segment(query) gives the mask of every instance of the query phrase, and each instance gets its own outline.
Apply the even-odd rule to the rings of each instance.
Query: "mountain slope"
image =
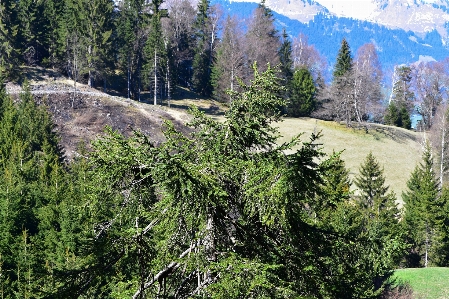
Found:
[[[304,32],[309,38],[309,43],[315,45],[319,52],[326,57],[330,70],[334,63],[342,38],[347,39],[354,54],[361,45],[371,42],[376,45],[380,61],[386,74],[391,73],[395,65],[414,62],[425,59],[436,60],[442,60],[449,56],[449,52],[445,40],[436,29],[426,33],[417,33],[398,28],[394,29],[372,22],[344,17],[339,17],[331,13],[325,8],[312,1],[298,0],[291,0],[290,4],[295,3],[301,3],[310,9],[314,7],[320,8],[318,13],[308,22],[299,21],[285,15],[274,12],[278,29],[286,28],[289,35],[293,38]],[[212,4],[217,3],[224,7],[226,12],[237,15],[243,20],[247,19],[258,4],[253,2],[239,2],[224,0],[213,0]],[[275,8],[280,11],[289,7]]]

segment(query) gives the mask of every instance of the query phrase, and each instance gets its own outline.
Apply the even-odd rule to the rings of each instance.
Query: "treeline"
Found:
[[[277,72],[270,68],[262,73],[255,68],[251,85],[242,84],[239,91],[231,92],[232,100],[224,121],[215,121],[196,109],[192,110],[192,133],[184,135],[167,122],[164,128],[165,141],[156,148],[147,136],[137,131],[128,139],[109,129],[106,136],[97,140],[89,152],[81,143],[73,162],[65,164],[45,103],[37,106],[26,85],[16,104],[0,84],[0,293],[3,298],[336,298],[390,298],[393,271],[398,267],[417,266],[449,266],[449,191],[440,185],[433,171],[433,158],[427,146],[422,162],[412,174],[403,196],[404,208],[398,208],[396,195],[388,191],[382,169],[371,152],[360,167],[360,173],[352,182],[339,153],[328,156],[323,153],[317,134],[301,141],[301,134],[285,144],[277,144],[278,131],[272,123],[281,120],[280,107],[287,104],[282,95],[285,91]]]
[[[311,116],[324,119],[343,121],[347,123],[369,121],[411,128],[411,115],[420,114],[422,119],[419,128],[430,129],[439,104],[447,97],[446,91],[448,84],[448,61],[423,63],[397,66],[391,76],[392,87],[385,86],[385,78],[373,43],[365,43],[353,54],[347,42],[343,39],[331,76],[329,76],[326,60],[308,41],[308,37],[301,33],[292,39],[286,33],[275,30],[273,13],[262,1],[247,20],[243,21],[224,13],[219,5],[211,6],[208,0],[199,1],[195,8],[189,0],[146,1],[142,0],[124,0],[116,2],[109,0],[52,0],[42,1],[20,0],[0,3],[0,70],[3,76],[12,78],[19,75],[21,65],[38,65],[55,68],[72,78],[75,82],[82,81],[92,86],[110,86],[135,100],[141,100],[142,93],[150,94],[155,104],[172,98],[177,86],[187,87],[201,95],[230,104],[232,97],[228,92],[239,91],[241,82],[248,84],[252,77],[252,65],[255,61],[263,72],[268,63],[272,66],[280,65],[280,76],[286,89],[282,96],[288,100],[282,111],[291,116]]]
[[[218,6],[210,6],[209,1],[201,0],[195,8],[189,0],[154,1],[136,0],[124,0],[116,2],[109,0],[50,0],[46,1],[12,0],[0,3],[0,69],[3,75],[12,78],[18,75],[20,65],[39,65],[58,69],[76,81],[83,81],[90,86],[114,85],[133,99],[140,100],[142,91],[149,91],[154,97],[155,103],[163,98],[170,98],[176,84],[186,86],[204,96],[221,95],[226,88],[237,86],[237,79],[252,75],[251,64],[257,60],[264,68],[269,61],[273,65],[278,64],[279,36],[273,25],[273,17],[269,9],[262,4],[254,13],[246,34],[238,27],[236,19],[230,17],[225,21],[224,38],[219,42],[218,33],[222,28],[222,12]],[[248,42],[243,43],[242,39],[244,35]],[[245,48],[245,58],[241,51]]]

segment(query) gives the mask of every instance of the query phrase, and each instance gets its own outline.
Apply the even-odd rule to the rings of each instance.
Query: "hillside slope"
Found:
[[[67,159],[71,159],[76,151],[77,144],[82,141],[88,144],[102,134],[106,125],[126,135],[132,134],[133,129],[140,130],[151,137],[156,145],[163,140],[162,127],[165,120],[173,122],[178,129],[184,132],[191,130],[184,125],[191,118],[187,113],[188,106],[193,104],[213,116],[222,119],[224,110],[218,103],[197,98],[191,93],[183,92],[183,97],[171,101],[171,108],[165,106],[157,106],[110,95],[78,83],[76,97],[74,93],[73,82],[58,74],[51,71],[38,68],[28,68],[26,72],[32,91],[37,102],[46,104],[52,114],[61,138],[61,144],[64,149]],[[307,141],[311,133],[322,132],[321,142],[325,152],[331,154],[333,150],[338,151],[344,151],[342,155],[353,178],[357,173],[360,165],[371,150],[385,170],[386,182],[395,193],[399,199],[401,194],[406,188],[406,183],[411,173],[421,158],[421,152],[422,134],[415,132],[387,126],[370,124],[367,131],[361,129],[349,128],[338,123],[305,118],[285,118],[283,122],[278,124],[282,137],[278,142],[284,142],[297,134],[304,133],[302,140]],[[7,88],[8,92],[17,98],[21,89],[18,84],[8,83]]]
[[[386,184],[390,186],[390,190],[394,191],[399,200],[403,191],[406,190],[406,183],[416,165],[420,162],[423,137],[421,133],[410,131],[400,128],[372,124],[368,126],[368,130],[352,128],[348,128],[344,125],[333,122],[324,121],[307,118],[300,119],[292,118],[286,118],[283,122],[279,124],[279,130],[284,137],[280,141],[285,142],[296,134],[304,132],[302,140],[307,141],[310,134],[314,132],[322,134],[321,142],[326,153],[331,154],[333,150],[338,151],[343,151],[342,156],[352,177],[358,174],[360,165],[370,151],[378,160],[380,165],[384,167],[386,179]]]

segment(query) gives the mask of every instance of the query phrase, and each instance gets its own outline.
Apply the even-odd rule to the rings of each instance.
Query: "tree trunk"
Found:
[[[92,49],[90,44],[88,47],[89,62],[88,81],[88,86],[91,87],[92,87],[93,78],[92,77],[92,61],[91,63],[92,55]]]
[[[128,64],[127,71],[128,69],[127,82],[127,93],[128,91],[127,97],[129,100],[130,96],[130,58],[128,55]]]
[[[154,54],[154,105],[157,105],[157,51],[155,47]]]

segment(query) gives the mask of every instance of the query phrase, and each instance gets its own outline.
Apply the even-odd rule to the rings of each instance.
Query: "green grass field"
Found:
[[[430,268],[404,269],[400,269],[396,271],[394,277],[400,282],[405,282],[409,283],[415,294],[415,298],[424,299],[445,299],[449,298],[449,268],[444,268],[432,267]]]
[[[345,125],[334,122],[324,121],[308,118],[287,118],[278,125],[281,135],[285,136],[279,141],[283,142],[287,141],[297,134],[304,132],[302,140],[307,141],[311,133],[316,132],[322,132],[322,137],[320,140],[326,153],[331,154],[333,150],[338,151],[344,150],[342,157],[352,177],[358,174],[360,165],[363,161],[370,150],[385,170],[386,184],[390,186],[390,190],[394,191],[400,200],[402,191],[406,190],[406,183],[415,167],[420,162],[422,153],[422,134],[416,132],[403,129],[380,125],[371,124],[367,131],[363,129],[351,128],[347,128]]]

